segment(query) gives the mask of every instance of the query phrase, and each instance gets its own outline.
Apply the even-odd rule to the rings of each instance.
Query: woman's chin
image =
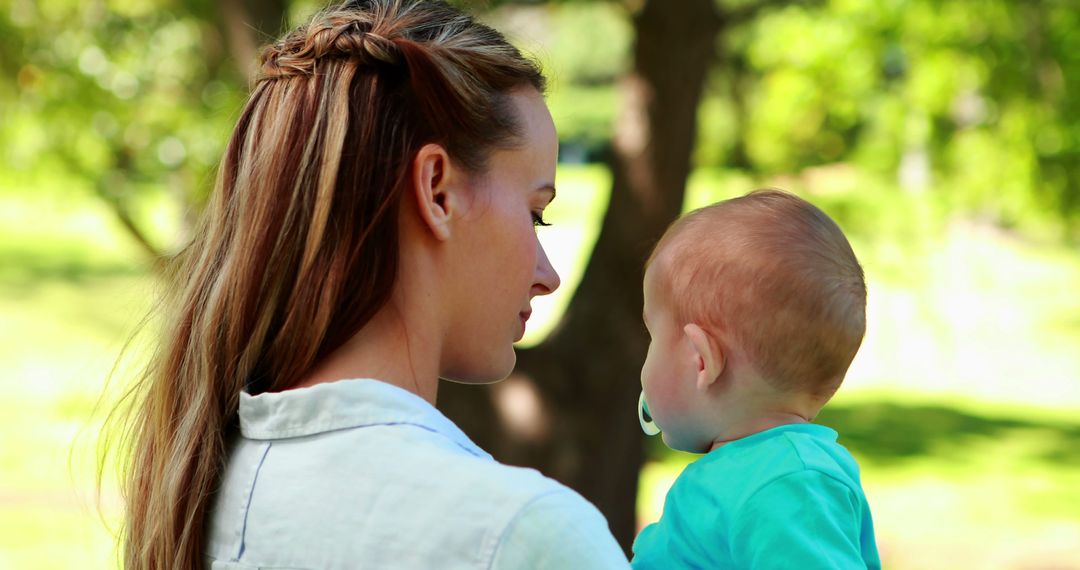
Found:
[[[445,373],[442,379],[461,384],[490,384],[498,382],[508,377],[513,371],[516,364],[516,352],[510,349],[509,354],[499,358],[497,362],[493,360],[486,363],[468,367]]]

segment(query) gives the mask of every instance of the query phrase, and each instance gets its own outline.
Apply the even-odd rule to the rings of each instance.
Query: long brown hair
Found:
[[[438,142],[467,170],[482,171],[491,150],[517,144],[520,130],[508,93],[521,86],[544,90],[541,71],[497,32],[444,3],[413,0],[351,1],[326,10],[261,53],[261,72],[228,143],[204,222],[191,244],[177,257],[164,303],[165,332],[152,363],[130,393],[125,438],[131,449],[123,479],[125,518],[122,538],[124,566],[131,569],[200,568],[204,566],[205,516],[225,463],[225,441],[237,428],[238,393],[288,389],[318,361],[354,335],[388,300],[398,267],[397,210],[413,157],[423,144]]]

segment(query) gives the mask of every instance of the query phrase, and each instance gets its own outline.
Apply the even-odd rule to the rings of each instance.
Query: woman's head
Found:
[[[443,3],[400,0],[349,2],[326,12],[264,51],[262,73],[228,148],[214,209],[228,216],[208,230],[224,239],[210,246],[227,259],[215,276],[220,282],[233,281],[236,297],[220,300],[231,310],[238,310],[238,342],[248,344],[253,369],[240,371],[254,391],[285,388],[319,358],[341,345],[387,301],[397,273],[399,244],[397,209],[408,186],[415,157],[424,145],[433,143],[442,148],[457,167],[482,176],[494,151],[522,146],[523,125],[512,97],[516,90],[542,91],[544,81],[537,68],[496,32]],[[263,343],[249,343],[252,334],[266,337]]]
[[[439,377],[466,382],[489,382],[507,377],[517,360],[512,344],[523,336],[532,297],[555,291],[560,281],[538,240],[534,225],[543,225],[543,211],[555,195],[554,181],[557,152],[557,139],[552,119],[540,95],[535,90],[515,90],[511,100],[522,126],[523,142],[517,147],[493,151],[483,175],[461,174],[451,161],[440,170],[422,167],[433,159],[425,147],[416,160],[419,180],[411,187],[418,190],[403,213],[403,219],[411,216],[411,206],[418,206],[421,230],[404,234],[403,241],[420,241],[404,248],[426,252],[411,257],[430,257],[432,270],[410,275],[409,281],[418,282],[420,291],[436,297],[445,340],[440,347]],[[428,293],[427,283],[438,282],[440,291]]]
[[[235,425],[239,389],[256,392],[289,388],[319,360],[345,343],[388,302],[399,272],[402,235],[400,208],[407,196],[418,196],[418,170],[432,156],[476,184],[472,227],[457,224],[454,253],[462,265],[474,258],[480,287],[496,283],[494,260],[502,253],[512,260],[509,276],[529,291],[495,295],[496,304],[527,306],[528,298],[558,286],[540,247],[504,224],[513,214],[483,217],[527,202],[526,218],[547,204],[539,190],[504,196],[509,175],[518,191],[527,183],[550,184],[554,166],[553,142],[529,141],[546,128],[536,105],[545,83],[538,69],[496,32],[443,3],[408,0],[349,1],[321,13],[264,51],[260,74],[228,144],[203,226],[192,243],[178,258],[166,336],[143,381],[133,391],[138,398],[130,429],[134,447],[127,483],[126,567],[200,567],[205,506],[222,467],[224,434]],[[494,373],[506,363],[483,370],[477,360],[482,348],[458,343],[461,353],[443,363],[449,372],[473,381]],[[483,322],[447,310],[448,322],[476,327],[477,343],[501,337]],[[551,164],[515,174],[512,162],[546,152]],[[461,309],[480,307],[475,293],[461,287]],[[468,259],[462,246],[468,242],[492,250]],[[438,240],[438,216],[422,218]],[[465,267],[446,271],[461,282]],[[519,270],[531,254],[533,268]]]

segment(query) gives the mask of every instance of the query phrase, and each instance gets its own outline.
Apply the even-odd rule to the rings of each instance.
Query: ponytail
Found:
[[[413,156],[424,143],[442,143],[454,161],[481,171],[491,150],[517,143],[520,128],[507,94],[518,87],[544,88],[541,72],[496,32],[443,3],[412,0],[373,0],[347,3],[327,11],[263,51],[260,76],[230,138],[207,211],[194,240],[174,261],[175,277],[164,300],[163,320],[169,324],[153,361],[128,395],[133,407],[125,425],[132,452],[122,479],[125,508],[123,559],[127,569],[203,568],[206,512],[225,466],[227,441],[238,431],[237,409],[241,389],[253,393],[289,389],[320,360],[352,337],[388,300],[398,272],[397,209]]]

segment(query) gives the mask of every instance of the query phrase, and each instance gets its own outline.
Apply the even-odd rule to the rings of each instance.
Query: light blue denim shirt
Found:
[[[216,494],[208,517],[207,560],[213,570],[266,568],[315,569],[393,568],[424,569],[513,569],[629,568],[601,513],[577,493],[533,470],[502,465],[474,444],[461,430],[425,400],[403,389],[375,380],[341,380],[280,393],[242,394],[239,409],[241,436],[232,443],[220,491]]]

